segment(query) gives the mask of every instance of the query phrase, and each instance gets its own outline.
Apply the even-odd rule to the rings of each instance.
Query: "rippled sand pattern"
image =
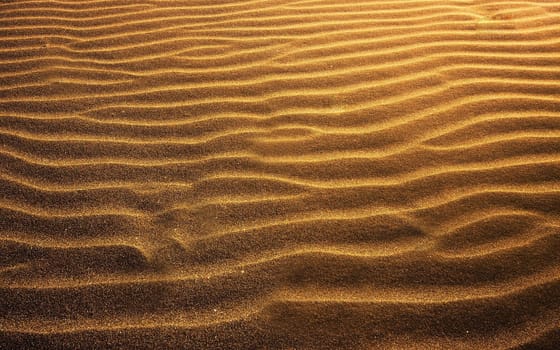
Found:
[[[166,0],[137,1],[113,0],[5,0],[0,3],[0,349],[560,349],[560,2],[552,0],[350,0]]]

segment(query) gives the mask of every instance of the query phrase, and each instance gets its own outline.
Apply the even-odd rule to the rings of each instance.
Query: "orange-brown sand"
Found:
[[[0,2],[0,349],[560,349],[560,4],[553,0],[6,0]]]

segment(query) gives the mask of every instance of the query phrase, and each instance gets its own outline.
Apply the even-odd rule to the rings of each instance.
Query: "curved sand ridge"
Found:
[[[280,0],[166,1],[30,1],[3,1],[0,15],[0,348],[258,349],[262,348],[409,349],[557,349],[560,345],[560,49],[560,6],[554,1],[415,0],[297,1]]]

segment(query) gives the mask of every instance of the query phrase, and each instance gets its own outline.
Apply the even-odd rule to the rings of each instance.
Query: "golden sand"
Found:
[[[0,2],[0,349],[560,349],[560,4],[553,0],[217,0],[7,0]]]

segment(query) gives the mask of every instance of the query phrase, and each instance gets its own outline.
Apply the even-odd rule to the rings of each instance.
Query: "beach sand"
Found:
[[[560,5],[557,1],[451,0],[175,0],[5,0],[0,3],[0,349],[560,349]]]

